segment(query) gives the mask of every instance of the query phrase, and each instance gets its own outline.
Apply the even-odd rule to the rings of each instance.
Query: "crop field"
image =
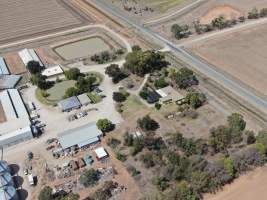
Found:
[[[27,72],[26,66],[23,63],[21,59],[17,53],[11,53],[4,56],[4,57],[7,65],[11,74],[21,74]]]
[[[267,87],[266,89],[267,81],[267,66],[266,68],[267,59],[266,55],[267,49],[267,24],[262,24],[246,30],[239,31],[234,33],[228,34],[215,38],[207,40],[204,40],[188,47],[187,48],[195,54],[208,62],[216,67],[217,69],[222,71],[246,85],[262,94],[267,96]]]
[[[1,1],[0,4],[0,43],[6,43],[10,41],[27,38],[32,35],[38,35],[44,33],[48,33],[55,30],[60,30],[64,28],[69,28],[81,25],[83,22],[82,17],[81,17],[68,7],[66,5],[63,1],[53,0],[10,0],[8,1]]]

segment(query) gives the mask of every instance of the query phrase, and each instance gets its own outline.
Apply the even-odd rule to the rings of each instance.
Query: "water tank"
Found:
[[[5,186],[1,188],[0,189],[0,199],[3,200],[11,200],[16,199],[17,195],[16,193],[16,189],[12,186]]]
[[[0,172],[1,174],[5,172],[10,172],[10,170],[7,162],[3,160],[0,160]]]
[[[4,186],[11,185],[13,184],[12,177],[10,174],[11,173],[6,172],[1,174],[0,175],[0,188]]]

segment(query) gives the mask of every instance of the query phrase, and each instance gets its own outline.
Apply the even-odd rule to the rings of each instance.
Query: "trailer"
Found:
[[[30,185],[33,186],[35,185],[34,180],[34,178],[32,174],[29,174],[28,176],[28,180]]]

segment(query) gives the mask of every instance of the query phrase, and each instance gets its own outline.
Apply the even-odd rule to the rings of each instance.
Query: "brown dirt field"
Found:
[[[63,1],[51,0],[12,0],[8,1],[1,1],[0,12],[0,28],[1,26],[0,35],[0,42],[5,43],[11,40],[22,38],[34,34],[46,33],[48,31],[52,31],[57,29],[70,27],[77,26],[82,24],[82,19],[69,10]]]
[[[43,63],[46,65],[56,64],[55,61],[49,53],[48,51],[47,51],[43,48],[38,48],[36,49],[35,50],[35,51]]]
[[[239,200],[266,199],[267,195],[267,189],[266,191],[267,183],[267,166],[263,166],[265,167],[259,168],[242,176],[235,181],[231,184],[224,187],[222,191],[221,191],[216,194],[210,194],[205,196],[204,200]]]
[[[201,16],[200,23],[204,24],[208,24],[212,22],[212,20],[220,16],[224,16],[227,20],[236,19],[242,15],[241,12],[230,6],[226,5],[222,5],[213,8],[206,13],[202,18]]]
[[[206,60],[210,63],[215,66],[220,70],[239,80],[240,82],[261,93],[267,96],[267,91],[266,87],[267,83],[267,70],[266,66],[267,60],[266,54],[267,48],[267,33],[266,35],[267,28],[266,24],[265,25],[257,26],[248,30],[243,30],[239,32],[228,34],[226,34],[223,36],[208,40],[199,42],[187,48],[192,51],[192,52]]]
[[[0,101],[0,123],[7,121],[6,120],[5,114],[1,103]]]
[[[8,54],[4,56],[5,60],[11,74],[19,74],[27,72],[27,70],[21,59],[17,53],[10,53],[12,54]]]

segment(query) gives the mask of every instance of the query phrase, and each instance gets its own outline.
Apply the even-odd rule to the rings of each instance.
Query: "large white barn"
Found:
[[[28,62],[33,61],[35,61],[39,63],[41,67],[44,67],[44,65],[36,53],[33,49],[24,49],[20,51],[19,50],[19,55],[25,66],[27,66]]]

